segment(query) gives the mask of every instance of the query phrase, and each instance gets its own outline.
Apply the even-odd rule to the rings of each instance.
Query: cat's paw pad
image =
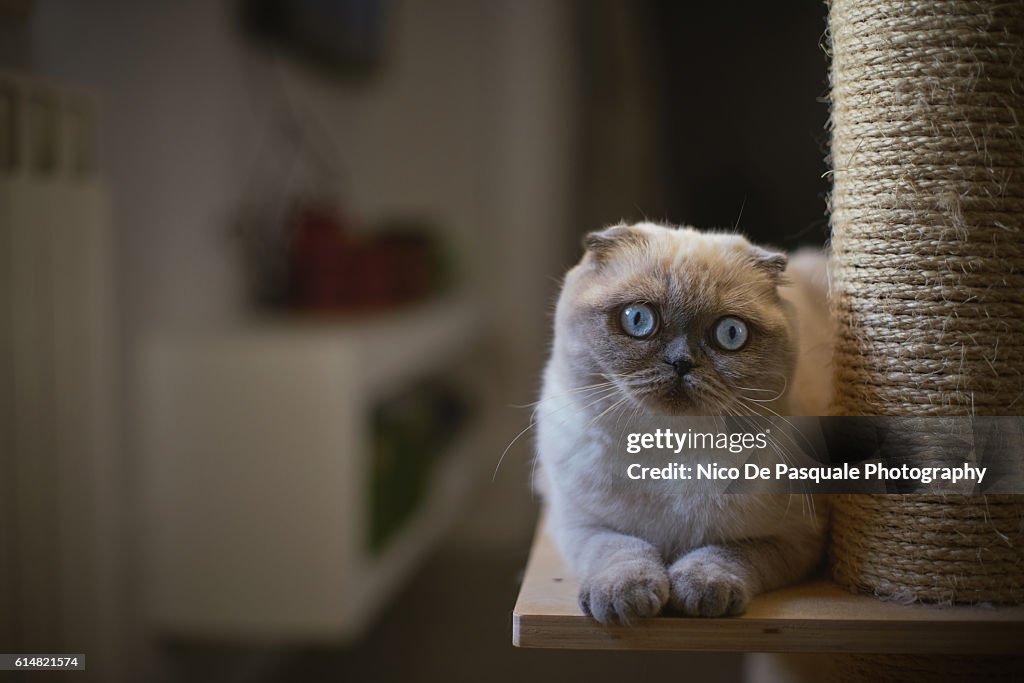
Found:
[[[671,588],[670,601],[672,607],[689,616],[714,617],[741,614],[750,602],[750,591],[744,580],[732,570],[728,562],[705,557],[703,558],[684,558],[675,564],[669,571]]]
[[[583,582],[578,595],[578,599],[581,610],[603,624],[618,622],[628,624],[640,619],[657,615],[668,601],[670,590],[668,575],[664,567],[650,563],[631,563],[617,565]]]

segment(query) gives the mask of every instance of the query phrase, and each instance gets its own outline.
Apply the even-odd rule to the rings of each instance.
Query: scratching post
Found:
[[[832,554],[833,578],[848,588],[902,601],[1017,604],[1024,603],[1024,563],[1022,559],[1021,507],[1015,496],[872,496],[844,496],[837,507],[833,523]]]
[[[835,357],[838,414],[881,415],[1020,415],[1024,409],[1024,107],[1024,3],[989,0],[832,0],[830,7],[831,48],[832,278],[834,308],[840,328]],[[831,558],[834,579],[851,589],[903,601],[1024,603],[1024,505],[1017,496],[955,497],[915,496],[841,496],[836,500]]]

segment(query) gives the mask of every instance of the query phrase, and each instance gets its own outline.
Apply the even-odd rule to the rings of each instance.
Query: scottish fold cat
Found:
[[[546,502],[548,528],[567,563],[580,580],[579,606],[599,622],[628,622],[658,614],[668,605],[682,614],[707,617],[740,614],[755,594],[800,580],[816,566],[822,555],[828,510],[825,501],[787,495],[735,494],[680,485],[679,481],[630,481],[624,471],[637,456],[627,456],[621,447],[623,433],[653,429],[665,416],[752,415],[820,415],[826,412],[831,392],[831,338],[824,259],[820,253],[802,252],[792,257],[752,245],[743,236],[644,223],[614,226],[586,236],[584,258],[566,275],[556,310],[554,341],[537,410],[537,486]]]

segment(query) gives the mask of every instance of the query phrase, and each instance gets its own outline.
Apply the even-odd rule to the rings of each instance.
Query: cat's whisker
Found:
[[[509,407],[520,409],[530,408],[538,406],[544,402],[565,396],[579,393],[583,393],[613,385],[614,381],[607,381],[594,384],[578,387],[556,394],[545,396],[534,402],[526,404],[510,404]]]
[[[749,397],[742,397],[749,401],[760,404],[770,403],[774,403],[776,401],[781,397],[777,396],[770,398],[760,399]]]
[[[769,444],[776,444],[781,447],[785,448],[786,447],[775,439],[769,439]],[[796,444],[788,434],[787,432],[783,432],[787,439],[789,439],[792,445],[796,448]],[[749,401],[749,399],[737,396],[742,401]],[[754,415],[749,417],[765,417],[762,415]],[[776,416],[781,418],[783,417],[777,413],[775,413]],[[788,448],[786,448],[787,455],[789,452]],[[787,460],[787,465],[791,462]],[[748,421],[747,424],[751,424]],[[771,410],[766,408],[764,409]],[[785,418],[781,419],[785,420]]]
[[[613,414],[618,414],[616,421],[617,425],[618,423],[629,408],[632,402],[627,400],[615,409]]]
[[[612,396],[619,389],[611,383],[604,383],[600,386],[583,387],[593,390],[584,396],[591,399],[594,395],[599,395],[597,399],[581,407],[576,406],[573,402],[569,402],[551,411],[548,415],[554,415],[570,407],[578,407],[578,410],[567,415],[570,417]],[[537,425],[536,412],[534,412],[528,425],[515,436],[506,447],[499,458],[492,476],[492,482],[496,480],[499,469],[509,451],[522,436]],[[555,398],[560,395],[556,395],[548,398]],[[548,399],[542,399],[538,404]]]
[[[719,409],[730,414],[740,420],[748,428],[753,424],[751,418],[759,416],[756,415],[741,415],[732,407],[739,404],[735,401],[726,396],[716,393],[713,396],[719,401]],[[772,449],[782,460],[784,464],[792,465],[795,461],[789,448],[775,439],[769,439],[768,443]],[[798,448],[798,446],[786,432],[783,432],[790,441],[794,448]],[[776,416],[783,417],[776,412]],[[737,398],[744,398],[737,395]]]
[[[631,403],[636,403],[631,401],[625,401],[620,407],[616,409],[617,416],[613,430],[614,433],[620,433],[619,429],[622,419],[625,415]],[[627,421],[627,425],[630,423]]]
[[[584,412],[588,409],[604,401],[610,400],[619,391],[618,387],[611,387],[599,393],[596,398],[582,406],[576,403],[568,403],[546,414],[549,416],[553,416],[559,413],[563,413],[556,422],[561,425],[566,425],[568,420]],[[575,410],[567,413],[562,412],[567,408],[575,408]],[[593,398],[591,395],[586,398]]]
[[[501,465],[505,457],[514,444],[527,432],[536,425],[536,422],[531,421],[525,428],[518,433],[506,447],[499,458],[492,475],[492,484],[496,479],[497,475]]]
[[[637,410],[640,405],[637,401],[632,399],[632,397],[629,397],[634,407],[634,411],[632,415],[628,421],[627,419],[627,426],[636,418]],[[619,412],[618,420],[617,418],[614,429],[615,432],[619,432],[619,428],[622,418],[625,414],[625,410]]]
[[[568,407],[578,406],[578,400],[588,400],[596,397],[599,399],[605,397],[619,390],[619,387],[613,383],[610,383],[599,386],[591,387],[586,391],[581,391],[575,394],[557,394],[546,397],[540,401],[534,411],[535,416],[542,403],[564,401],[564,405],[554,409],[550,414],[558,413]]]
[[[791,492],[790,497],[787,501],[787,506],[786,510],[787,514],[792,500],[792,496],[799,496],[801,499],[801,513],[802,517],[809,518],[813,520],[816,516],[816,508],[813,496],[805,492],[797,493],[792,493],[792,488],[796,483],[789,482]],[[772,439],[768,441],[774,452],[779,455],[783,463],[791,466],[795,461],[791,453],[787,447],[778,441]],[[798,448],[797,444],[789,437],[788,433],[784,432],[790,440],[794,447]],[[786,422],[793,426],[787,419]]]
[[[800,430],[796,428],[790,420],[773,409],[765,405],[761,407],[769,412],[774,416],[783,421],[799,434],[809,449],[813,451],[813,447]],[[742,400],[750,401],[751,399],[740,397]],[[797,445],[793,442],[795,447]]]
[[[740,420],[745,426],[750,427],[752,416],[742,415],[736,412],[731,404],[720,403],[719,409],[727,414]],[[788,449],[781,444],[769,440],[770,447],[782,460],[786,464],[792,464]],[[807,494],[796,494],[790,493],[787,501],[786,514],[788,514],[790,504],[792,495],[801,495],[805,496]],[[807,511],[806,504],[803,504],[802,511],[802,515],[806,517]],[[791,490],[794,483],[789,482]]]
[[[627,397],[623,397],[614,403],[599,414],[591,420],[588,424],[588,426],[592,426],[609,412],[614,409],[622,405],[627,400]]]
[[[752,397],[743,397],[758,402],[772,402],[784,396],[788,388],[789,382],[788,377],[782,373],[771,373],[771,375],[781,377],[783,381],[783,386],[780,390],[752,387],[748,387],[736,386],[735,389],[742,391],[765,393],[774,393],[773,397],[765,399],[755,399]]]
[[[816,507],[813,495],[803,492],[793,494],[792,490],[796,483],[788,482],[790,488],[790,492],[787,496],[787,502],[785,512],[787,516],[791,505],[793,497],[799,497],[801,501],[801,517],[813,520],[817,517]],[[784,464],[792,464],[793,462],[788,449],[782,444],[772,440],[768,440],[773,451],[780,456]],[[749,424],[749,416],[741,416],[735,413],[731,408],[722,406],[724,409],[732,412],[734,416],[744,420]]]
[[[817,516],[816,513],[816,504],[814,496],[809,494],[803,493],[805,494],[801,494],[803,499],[805,500],[807,504],[805,512],[805,517],[808,516],[807,512],[810,512],[809,517],[813,519]]]

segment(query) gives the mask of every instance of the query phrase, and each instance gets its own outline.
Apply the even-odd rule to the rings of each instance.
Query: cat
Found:
[[[626,456],[621,446],[622,431],[661,417],[687,415],[824,415],[831,396],[831,340],[824,256],[811,251],[788,256],[756,246],[738,235],[642,223],[618,225],[587,235],[583,259],[566,274],[555,312],[554,339],[536,412],[537,450],[535,484],[546,504],[548,530],[580,584],[578,599],[581,610],[601,623],[629,623],[659,614],[666,605],[686,615],[712,617],[743,613],[753,595],[798,581],[811,572],[822,558],[828,501],[793,501],[789,495],[727,494],[684,487],[677,481],[629,482],[624,470],[637,456]]]

